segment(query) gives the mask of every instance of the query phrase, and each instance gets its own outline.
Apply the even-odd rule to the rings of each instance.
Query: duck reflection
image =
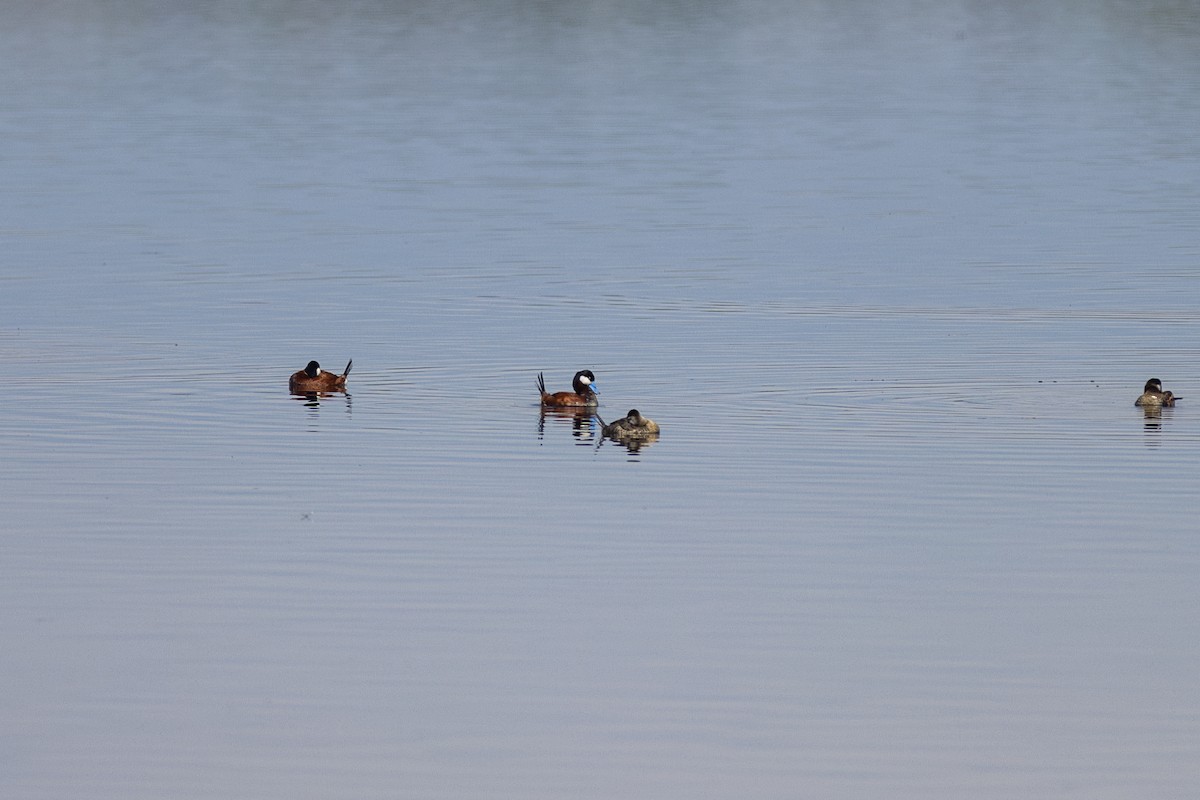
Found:
[[[1157,432],[1162,430],[1164,416],[1169,418],[1173,411],[1173,406],[1143,406],[1141,410],[1143,414],[1144,428],[1147,432]]]
[[[584,407],[549,407],[543,406],[540,410],[538,425],[538,438],[540,442],[543,438],[548,419],[552,425],[568,425],[571,430],[571,435],[578,440],[577,444],[588,444],[597,439],[597,432],[593,416],[592,409]]]
[[[301,403],[307,408],[314,412],[320,407],[322,400],[329,400],[335,398],[344,402],[345,409],[349,412],[352,404],[352,399],[351,395],[343,390],[332,392],[318,392],[292,393],[291,398],[296,401]]]

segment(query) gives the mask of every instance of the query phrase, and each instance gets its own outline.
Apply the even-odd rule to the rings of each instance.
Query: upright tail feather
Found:
[[[547,394],[545,389],[543,373],[539,372],[537,379],[537,386],[541,395],[545,395]]]
[[[353,362],[352,358],[348,363],[342,375],[344,377],[350,373]]]

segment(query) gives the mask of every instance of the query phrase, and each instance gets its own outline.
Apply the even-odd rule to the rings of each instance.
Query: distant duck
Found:
[[[346,380],[353,363],[352,358],[341,375],[323,371],[317,361],[310,361],[306,368],[291,375],[289,382],[289,389],[292,393],[303,394],[317,392],[324,392],[345,391]]]
[[[1135,406],[1155,408],[1160,407],[1173,407],[1177,398],[1169,391],[1163,391],[1161,381],[1156,378],[1152,378],[1146,382],[1143,393],[1135,402]]]
[[[610,424],[604,424],[602,418],[600,421],[603,427],[602,431],[605,436],[617,439],[634,439],[656,437],[660,430],[657,423],[641,415],[637,409],[631,409],[624,418],[618,419]]]
[[[598,405],[598,397],[594,386],[595,376],[590,370],[581,370],[575,374],[572,383],[573,391],[563,391],[552,393],[546,392],[543,373],[539,373],[537,380],[537,387],[540,393],[541,405],[547,407],[594,407]]]

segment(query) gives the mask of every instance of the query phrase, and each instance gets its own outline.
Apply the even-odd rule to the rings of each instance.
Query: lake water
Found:
[[[0,427],[0,795],[17,798],[1184,798],[1200,783],[1200,545],[1196,483],[1200,459],[1200,13],[1193,3],[369,3],[62,3],[11,2],[0,9],[0,355],[9,376]],[[582,367],[596,371],[606,421],[634,406],[663,426],[659,441],[631,448],[599,438],[596,422],[538,412],[536,373],[557,391]],[[347,396],[289,397],[287,376],[313,358],[335,371],[354,358]],[[1155,417],[1132,402],[1152,375],[1185,399]]]

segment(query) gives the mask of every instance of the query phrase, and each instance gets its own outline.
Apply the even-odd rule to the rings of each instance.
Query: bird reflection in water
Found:
[[[543,406],[540,410],[538,425],[538,437],[539,441],[543,440],[545,428],[548,418],[554,425],[570,425],[572,435],[579,445],[586,445],[597,439],[597,432],[593,417],[592,409],[585,407],[551,407]]]
[[[1164,416],[1169,418],[1173,412],[1174,406],[1142,406],[1141,410],[1143,414],[1144,428],[1146,432],[1158,432],[1162,430]]]
[[[318,410],[321,404],[322,400],[331,400],[333,399],[344,400],[344,406],[347,412],[350,413],[352,402],[352,396],[343,390],[331,392],[317,392],[295,393],[291,394],[292,399],[302,403],[307,408],[314,412]]]

